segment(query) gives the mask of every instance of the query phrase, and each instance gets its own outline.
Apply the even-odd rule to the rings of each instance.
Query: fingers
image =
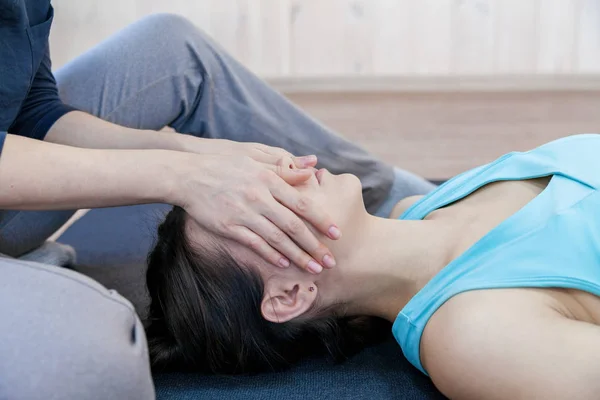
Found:
[[[297,169],[292,157],[284,156],[279,159],[276,165],[262,164],[263,169],[257,176],[269,192],[256,188],[247,189],[244,195],[245,204],[253,210],[239,221],[238,232],[236,240],[248,246],[273,265],[284,266],[291,262],[311,273],[320,273],[324,267],[331,268],[337,263],[330,251],[307,226],[302,217],[331,239],[339,239],[341,233],[328,214],[312,202],[311,198],[303,195],[291,185],[305,181],[314,174],[313,169]]]
[[[265,241],[262,237],[246,227],[242,226],[239,226],[231,231],[231,238],[243,245],[251,249],[268,262],[278,267],[285,268],[290,267],[290,261]]]
[[[335,241],[341,237],[341,232],[330,217],[316,205],[312,199],[302,194],[296,189],[291,186],[302,182],[309,178],[314,173],[312,168],[303,170],[293,169],[293,164],[290,159],[284,157],[278,163],[274,170],[286,183],[274,179],[267,182],[274,198],[293,212],[307,220],[311,224],[319,231]]]
[[[276,165],[281,158],[290,158],[295,167],[301,169],[315,167],[319,159],[314,155],[309,155],[298,157],[296,157],[283,149],[260,144],[254,144],[257,153],[254,159],[260,162]]]
[[[314,168],[299,169],[294,167],[294,163],[290,157],[282,157],[284,158],[279,158],[277,162],[273,164],[263,164],[262,166],[266,169],[273,172],[281,179],[288,184],[293,186],[298,185],[304,182],[314,175]],[[265,179],[266,183],[271,183],[269,179]]]
[[[302,217],[311,224],[319,231],[335,241],[341,237],[340,231],[328,214],[315,204],[313,200],[300,192],[291,186],[281,182],[273,181],[270,188],[272,194],[275,199],[296,214]]]
[[[317,157],[314,155],[310,155],[306,156],[298,157],[293,157],[294,162],[297,168],[310,168],[315,167],[318,161]]]
[[[304,182],[310,178],[314,173],[313,168],[301,169],[295,167],[294,160],[290,157],[282,157],[277,161],[275,171],[285,182],[292,186],[300,184]]]
[[[277,228],[267,239],[269,243],[292,261],[293,263],[306,270],[313,273],[317,273],[321,272],[323,266],[327,268],[333,268],[336,264],[333,256],[330,251],[324,244],[319,241],[315,235],[299,217],[282,205],[274,201],[274,204],[266,210],[265,215],[272,225]]]

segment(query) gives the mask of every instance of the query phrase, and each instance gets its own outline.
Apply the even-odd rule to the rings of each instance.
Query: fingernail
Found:
[[[323,258],[323,262],[328,268],[332,268],[336,266],[336,262],[333,257],[329,255],[325,255]]]
[[[331,239],[339,239],[341,236],[341,232],[339,228],[337,226],[333,225],[329,228],[328,233]]]
[[[288,268],[290,266],[290,262],[289,260],[285,258],[281,258],[279,261],[279,265],[283,267],[284,268]]]
[[[323,268],[322,266],[315,262],[316,261],[311,260],[310,262],[309,260],[308,267],[307,265],[309,271],[315,274],[322,272]]]
[[[306,156],[300,157],[300,159],[303,163],[308,164],[316,162],[317,158],[315,155],[308,155],[310,156]]]

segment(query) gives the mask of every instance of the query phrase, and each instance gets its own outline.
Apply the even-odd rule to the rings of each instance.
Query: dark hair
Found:
[[[336,361],[342,361],[369,343],[378,341],[389,334],[389,322],[373,317],[334,317],[316,309],[309,317],[296,319],[285,323],[272,323],[262,317],[260,309],[264,287],[260,275],[253,269],[239,265],[224,248],[215,243],[192,247],[186,236],[185,222],[188,214],[176,206],[159,227],[157,241],[148,258],[147,285],[151,300],[149,309],[147,333],[150,356],[153,370],[183,370],[213,373],[248,373],[282,369],[309,355],[328,354]]]

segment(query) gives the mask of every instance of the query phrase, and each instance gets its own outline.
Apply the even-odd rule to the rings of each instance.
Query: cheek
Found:
[[[365,209],[362,196],[362,186],[359,179],[356,176],[347,174],[338,176],[338,181],[335,190],[332,190],[327,197],[327,210],[331,216],[342,229],[350,223],[354,217],[361,213],[365,212]]]
[[[357,213],[366,212],[364,204],[364,200],[362,194],[362,186],[361,182],[358,177],[352,175],[348,176],[347,190],[346,192],[348,197],[347,199],[349,208],[353,215]]]

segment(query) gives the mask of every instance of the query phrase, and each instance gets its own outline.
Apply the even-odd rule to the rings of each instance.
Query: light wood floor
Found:
[[[288,96],[311,115],[350,139],[359,143],[388,162],[410,170],[431,179],[446,179],[475,166],[486,163],[507,152],[515,150],[527,150],[554,139],[578,133],[600,133],[600,91],[573,91],[539,92],[406,93],[296,93]]]

